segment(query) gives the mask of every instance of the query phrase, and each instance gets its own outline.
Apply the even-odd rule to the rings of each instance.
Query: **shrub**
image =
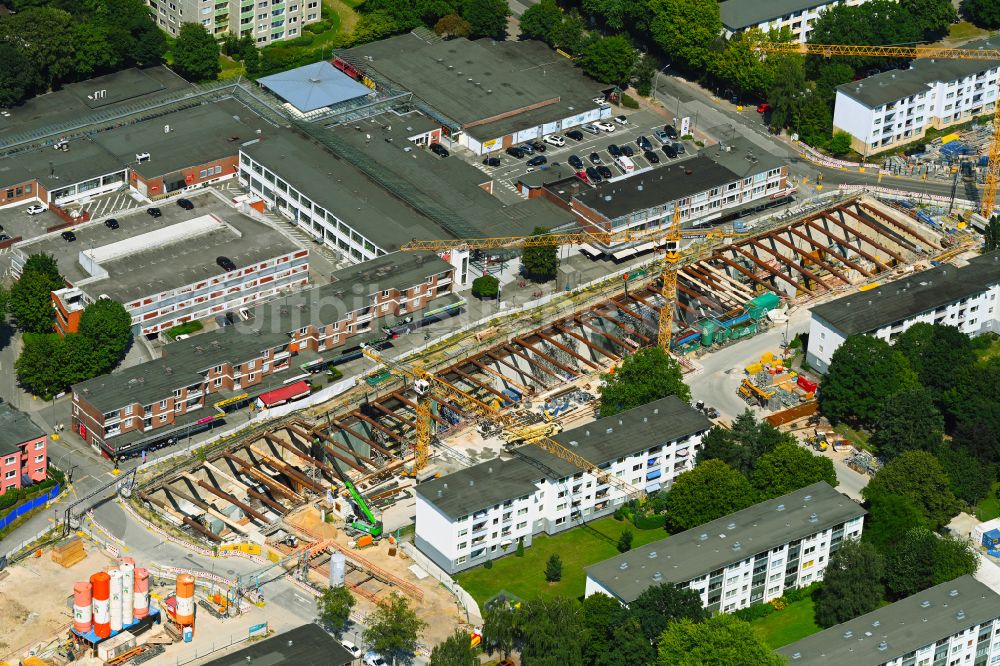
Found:
[[[765,617],[772,614],[777,610],[775,606],[769,603],[763,604],[756,604],[736,611],[732,614],[743,621],[750,622]]]
[[[665,526],[667,517],[666,514],[649,514],[645,515],[638,515],[633,517],[633,522],[636,528],[645,530],[661,528]]]
[[[518,539],[517,549],[516,547],[515,556],[518,557],[524,557],[525,551],[523,540],[523,536]]]
[[[166,331],[165,335],[171,339],[175,339],[179,335],[183,334],[188,335],[199,331],[203,329],[202,322],[194,320],[176,326]]]
[[[633,109],[639,109],[640,107],[639,102],[627,94],[623,93],[621,97],[621,105],[626,108]]]
[[[472,294],[479,298],[491,298],[496,297],[499,291],[499,280],[493,276],[482,276],[475,279],[472,286]]]
[[[330,381],[333,382],[343,378],[343,373],[338,369],[334,367],[329,367],[327,371],[328,376]]]
[[[488,559],[483,565],[484,569],[492,569],[493,565],[493,563],[492,559]]]
[[[291,46],[300,46],[304,47],[311,46],[314,41],[314,37],[311,35],[302,35],[285,43]]]

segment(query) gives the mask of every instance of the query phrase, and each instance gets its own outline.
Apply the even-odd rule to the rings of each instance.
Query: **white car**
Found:
[[[599,121],[594,123],[596,127],[606,132],[610,133],[615,131],[615,125],[609,122],[603,121]]]
[[[624,126],[628,124],[628,120],[626,116],[622,115],[617,115],[619,116],[615,116],[614,120],[620,125]]]
[[[33,204],[26,209],[26,213],[29,215],[34,215],[39,214],[45,211],[45,209],[42,205],[35,203],[37,204]]]
[[[607,104],[607,101],[605,97],[601,96],[592,99],[593,102],[598,105],[603,105]]]
[[[544,138],[544,142],[557,147],[561,147],[565,145],[565,140],[562,136],[558,135],[551,135]]]
[[[360,658],[364,652],[357,646],[350,641],[342,640],[341,643],[342,647],[350,653],[354,659]]]
[[[380,655],[374,652],[369,652],[364,655],[363,662],[366,666],[389,666],[389,663]]]

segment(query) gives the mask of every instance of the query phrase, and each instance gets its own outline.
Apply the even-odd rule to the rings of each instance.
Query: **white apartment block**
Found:
[[[977,116],[992,113],[996,105],[999,67],[996,61],[918,59],[913,61],[909,70],[893,70],[839,86],[836,95],[833,126],[834,131],[846,131],[852,136],[852,148],[866,156],[919,140],[929,128],[942,128],[968,121]],[[968,49],[1000,48],[1000,40],[993,39],[969,43]]]
[[[766,34],[772,30],[789,29],[795,40],[804,43],[809,40],[809,34],[816,19],[828,8],[842,4],[853,6],[863,4],[866,0],[816,0],[782,0],[767,2],[763,0],[725,0],[719,5],[724,34],[727,39],[736,34],[756,27]]]
[[[1000,250],[973,258],[962,268],[947,264],[909,276],[867,291],[855,293],[812,307],[806,361],[819,372],[827,372],[834,351],[851,335],[871,335],[892,343],[904,330],[917,323],[950,325],[971,336],[989,331],[1000,332],[1000,310],[997,302],[1000,297]]]
[[[969,574],[930,588],[892,604],[810,636],[777,650],[793,666],[839,666],[846,663],[855,666],[988,666],[1000,663],[1000,595]]]
[[[420,485],[416,488],[416,546],[443,569],[451,574],[515,552],[519,539],[529,548],[536,533],[554,534],[611,512],[628,499],[623,491],[534,446],[524,445],[512,459],[495,459]],[[669,397],[556,435],[553,439],[632,486],[652,492],[669,487],[678,475],[692,468],[703,435],[712,425],[703,415],[675,397]]]
[[[713,612],[730,612],[779,597],[787,590],[805,586],[822,578],[830,557],[844,540],[860,538],[865,510],[823,481],[762,503],[587,567],[586,596],[601,592],[628,605],[651,586],[666,583],[691,588],[699,594],[704,607]]]
[[[177,36],[183,23],[199,23],[220,40],[228,33],[241,37],[248,35],[253,37],[258,47],[301,36],[303,26],[321,20],[320,0],[147,0],[159,27],[172,36]]]

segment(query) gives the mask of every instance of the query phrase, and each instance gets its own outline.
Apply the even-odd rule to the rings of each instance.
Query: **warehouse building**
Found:
[[[786,590],[805,586],[822,578],[830,557],[844,540],[860,538],[865,510],[823,481],[767,501],[587,567],[586,596],[600,592],[628,605],[652,585],[668,583],[689,588],[698,593],[705,608],[713,612],[729,612],[780,597]]]
[[[416,546],[449,574],[513,553],[519,541],[529,548],[535,534],[553,534],[610,513],[628,499],[624,491],[534,446],[521,446],[515,458],[492,460],[416,486]],[[678,475],[692,468],[702,437],[711,425],[704,415],[673,396],[552,436],[557,442],[636,488],[652,492],[669,487]]]
[[[950,325],[971,336],[990,331],[1000,333],[1000,311],[997,307],[997,300],[1000,295],[1000,250],[972,258],[962,268],[946,264],[861,292],[852,294],[812,307],[811,314],[807,359],[810,366],[821,372],[826,372],[835,351],[850,335],[870,335],[892,342],[904,331],[917,322]]]
[[[871,666],[958,665],[983,666],[1000,662],[1000,595],[969,574],[933,587],[894,603],[807,637],[777,650],[793,666],[798,664],[813,666]]]

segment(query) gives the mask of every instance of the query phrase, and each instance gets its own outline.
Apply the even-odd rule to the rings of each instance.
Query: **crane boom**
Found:
[[[926,58],[990,61],[1000,61],[1000,49],[967,49],[930,46],[880,46],[771,42],[757,46],[762,52],[773,53],[815,55],[828,57],[835,56],[865,56],[901,58]],[[980,202],[980,214],[988,220],[992,216],[1000,180],[1000,86],[993,110],[993,136],[990,144],[983,195]]]

